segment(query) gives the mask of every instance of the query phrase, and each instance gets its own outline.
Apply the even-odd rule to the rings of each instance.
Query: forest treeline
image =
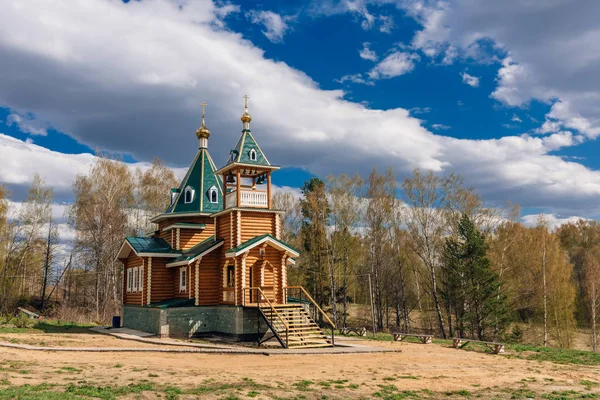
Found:
[[[338,327],[360,324],[380,330],[398,329],[402,331],[427,332],[442,337],[470,337],[488,340],[523,340],[537,344],[572,347],[576,330],[589,332],[589,344],[597,351],[597,321],[600,310],[600,223],[582,220],[551,229],[542,217],[533,228],[522,225],[518,206],[487,207],[475,191],[464,186],[461,178],[454,175],[441,176],[417,169],[399,185],[391,169],[383,172],[373,170],[366,181],[357,176],[344,175],[310,179],[302,186],[301,195],[292,191],[276,191],[273,201],[275,208],[284,210],[282,239],[301,251],[301,256],[288,273],[288,283],[305,286],[321,306],[327,310]],[[149,169],[132,171],[121,161],[100,155],[88,174],[79,176],[73,186],[73,202],[64,218],[76,234],[70,254],[59,256],[61,240],[57,223],[52,216],[53,193],[37,175],[24,202],[18,209],[10,209],[7,190],[0,186],[0,314],[12,314],[19,305],[28,305],[65,319],[87,319],[102,323],[120,312],[123,267],[115,258],[126,235],[143,235],[155,230],[149,220],[169,206],[169,189],[178,185],[173,172],[157,159]]]

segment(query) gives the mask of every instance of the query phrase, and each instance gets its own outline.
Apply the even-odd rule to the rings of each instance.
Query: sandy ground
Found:
[[[372,342],[376,346],[402,349],[400,353],[325,355],[277,355],[273,356],[253,355],[124,353],[60,353],[0,348],[0,380],[15,385],[49,383],[63,385],[83,382],[96,385],[124,385],[145,380],[161,385],[175,385],[182,388],[194,387],[208,380],[224,383],[236,383],[248,379],[284,390],[303,380],[318,382],[333,380],[345,380],[357,387],[337,390],[338,398],[370,397],[385,384],[393,384],[400,390],[419,390],[426,389],[436,392],[464,390],[479,391],[484,388],[500,389],[505,388],[517,389],[525,387],[539,393],[545,393],[557,390],[585,390],[580,382],[584,380],[600,381],[600,367],[561,365],[455,349],[436,344],[427,345],[410,343]],[[144,348],[157,346],[93,334],[0,334],[0,340],[35,345],[58,346],[136,347]],[[307,392],[307,398],[318,398],[318,392]],[[591,392],[600,390],[595,386]]]

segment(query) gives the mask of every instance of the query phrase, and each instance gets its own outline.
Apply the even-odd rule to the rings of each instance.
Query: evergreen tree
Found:
[[[459,337],[464,336],[468,330],[471,336],[484,340],[490,336],[490,332],[496,333],[496,328],[499,334],[505,329],[509,319],[506,296],[502,293],[498,276],[491,268],[486,254],[487,250],[484,235],[478,231],[469,215],[463,214],[457,226],[457,237],[446,239],[444,254],[444,267],[445,287],[442,294],[443,299],[448,302],[447,308],[454,312]]]

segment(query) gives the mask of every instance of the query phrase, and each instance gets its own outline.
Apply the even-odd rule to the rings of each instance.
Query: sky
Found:
[[[0,182],[8,186],[16,203],[23,199],[36,171],[55,189],[55,201],[62,206],[72,201],[71,186],[77,174],[87,173],[97,150],[120,154],[132,167],[145,166],[157,156],[182,175],[197,151],[195,132],[201,121],[200,102],[207,102],[206,122],[211,132],[209,150],[218,167],[224,165],[242,130],[243,95],[248,94],[252,132],[271,162],[283,168],[272,177],[275,185],[299,188],[308,177],[342,173],[368,176],[371,169],[392,167],[400,183],[416,168],[432,170],[439,175],[457,173],[491,206],[504,206],[508,200],[522,206],[524,223],[534,223],[536,214],[546,214],[553,225],[579,218],[600,219],[600,163],[597,158],[600,128],[600,2],[593,0],[506,0],[499,2],[480,0],[360,0],[322,1],[90,0],[77,2],[53,0],[7,0],[0,2]]]

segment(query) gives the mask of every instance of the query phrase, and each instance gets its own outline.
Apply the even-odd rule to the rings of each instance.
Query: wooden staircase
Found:
[[[275,336],[283,347],[292,348],[307,348],[330,347],[332,346],[331,340],[325,335],[323,331],[314,321],[306,309],[302,304],[279,304],[263,303],[259,308],[264,319]]]

